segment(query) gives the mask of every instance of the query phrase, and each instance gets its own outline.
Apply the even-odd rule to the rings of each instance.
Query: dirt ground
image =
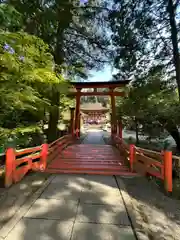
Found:
[[[142,228],[146,231],[150,240],[180,240],[180,200],[173,199],[164,195],[153,182],[149,181],[145,178],[141,177],[136,178],[123,178],[123,181],[126,187],[127,191],[131,198],[134,208],[138,211],[141,216],[143,220],[142,224]]]

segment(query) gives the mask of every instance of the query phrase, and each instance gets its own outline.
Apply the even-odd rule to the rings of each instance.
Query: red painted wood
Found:
[[[22,179],[27,173],[31,168],[32,162],[31,163],[18,169],[16,169],[15,173],[14,171],[14,176],[13,177],[14,183],[16,183],[22,180]]]
[[[8,150],[7,148],[6,155],[6,164],[5,179],[5,186],[8,187],[12,185],[13,181],[13,174],[15,166],[14,167],[15,157],[15,152],[13,148],[9,148]]]
[[[43,144],[42,147],[41,155],[40,162],[40,168],[41,168],[45,169],[47,164],[48,149],[48,144]]]
[[[71,120],[70,125],[70,133],[72,136],[73,138],[74,136],[74,119],[75,121],[74,117],[75,113],[75,109],[73,108],[71,108],[71,117],[70,122]]]
[[[173,183],[172,182],[172,152],[168,151],[165,151],[164,154],[164,178],[165,190],[168,192],[172,192]]]
[[[110,92],[82,92],[81,91],[80,96],[108,96],[112,93]],[[114,94],[114,96],[118,96],[122,97],[126,96],[125,93],[126,92],[119,92],[115,91]],[[74,94],[73,92],[68,95],[76,95],[76,91]]]
[[[133,172],[133,165],[135,157],[135,145],[134,144],[130,144],[130,148],[129,151],[130,155],[129,159],[131,171]]]
[[[97,175],[105,175],[109,176],[110,174],[110,176],[114,175],[125,176],[138,176],[138,174],[136,173],[116,171],[117,172],[113,171],[90,171],[72,170],[74,169],[70,170],[56,169],[47,169],[46,172],[49,173],[59,173],[63,174],[61,173],[68,174],[80,174]]]
[[[111,175],[124,175],[133,176],[137,174],[131,173],[129,167],[125,166],[123,158],[117,149],[112,146],[106,145],[94,145],[86,144],[88,145],[78,144],[69,146],[61,152],[61,151],[56,150],[58,153],[56,158],[50,162],[47,167],[46,172],[53,173],[69,173],[88,174]]]
[[[103,81],[97,82],[74,82],[70,83],[77,89],[88,88],[113,88],[111,87],[115,88],[124,87],[128,84],[129,84],[130,81],[128,80],[123,80],[125,81],[120,80],[118,81],[110,82],[112,81],[106,82],[101,82]]]
[[[61,162],[68,163],[73,163],[78,164],[82,163],[87,164],[85,163],[90,164],[92,163],[93,164],[101,163],[99,164],[103,163],[101,164],[109,164],[107,165],[112,164],[117,164],[117,161],[113,160],[112,161],[110,160],[106,160],[104,161],[103,159],[101,160],[96,161],[98,160],[87,160],[83,159],[85,160],[79,159],[75,159],[77,160],[72,159],[68,160],[70,159],[67,160],[61,159]],[[119,165],[122,165],[120,162]],[[58,160],[59,162],[59,159]]]
[[[80,115],[80,99],[81,95],[80,97],[80,91],[82,90],[78,89],[76,95],[76,101],[75,116],[75,132],[77,132],[76,135],[77,139],[80,135],[80,132],[78,131],[80,131],[79,127]]]
[[[120,120],[119,119],[118,123],[119,137],[121,140],[122,138],[122,129],[123,131],[122,126],[122,121]]]
[[[79,166],[75,165],[71,166],[66,164],[62,164],[61,167],[61,169],[71,170],[73,166],[73,170],[91,171],[96,170],[104,171],[106,170],[117,171],[127,170],[129,169],[119,167],[105,166],[93,165],[95,166],[89,165],[86,166],[80,165]],[[50,167],[53,168],[53,166]]]

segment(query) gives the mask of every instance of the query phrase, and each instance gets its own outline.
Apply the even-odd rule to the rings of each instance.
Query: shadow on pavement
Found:
[[[7,238],[7,240],[15,239],[22,240],[38,239],[49,240],[59,239],[64,240],[68,239],[77,240],[96,239],[111,240],[121,239],[124,240],[135,240],[131,227],[119,190],[113,177],[73,175],[57,175],[31,207],[25,215],[10,233]]]
[[[10,233],[6,239],[9,240],[15,239],[22,240],[38,239],[43,240],[89,240],[135,240],[122,198],[118,188],[114,177],[93,176],[81,175],[55,175],[53,180],[31,207],[25,215]],[[150,239],[164,239],[166,240],[171,239],[180,240],[180,230],[179,226],[180,222],[180,201],[168,198],[161,193],[152,183],[141,177],[135,178],[123,178],[127,191],[131,198],[136,211],[141,215],[142,219],[141,225],[147,232]],[[11,206],[13,205],[14,198],[18,194],[22,194],[27,197],[34,192],[31,190],[36,182],[36,189],[38,189],[40,179],[36,181],[23,181],[12,187]],[[11,218],[20,206],[25,203],[25,197],[24,200],[16,201],[16,210],[12,208]],[[3,214],[8,216],[0,220],[7,222],[10,217],[5,212],[9,211],[7,203]],[[93,132],[85,142],[94,141]],[[98,132],[97,138],[102,137],[102,133]],[[134,222],[138,222],[137,218]]]

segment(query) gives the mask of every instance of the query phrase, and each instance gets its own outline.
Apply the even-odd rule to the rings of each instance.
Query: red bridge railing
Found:
[[[45,171],[46,168],[48,163],[57,157],[57,156],[62,150],[64,148],[69,144],[71,143],[73,139],[71,135],[67,135],[58,139],[52,143],[50,144],[43,144],[40,146],[24,149],[17,151],[16,149],[12,148],[8,148],[6,152],[5,174],[5,187],[8,187],[15,183],[19,182],[30,170],[37,171]]]
[[[141,175],[147,176],[148,175],[153,176],[160,179],[164,181],[164,186],[166,191],[168,192],[172,192],[173,183],[172,182],[172,160],[174,156],[172,156],[172,152],[171,151],[167,151],[157,152],[137,147],[133,144],[128,145],[128,144],[123,141],[122,139],[115,135],[114,140],[114,141],[116,145],[124,156],[127,161],[132,172],[136,171],[138,173]]]
[[[72,135],[66,135],[56,140],[50,144],[49,145],[48,158],[48,162],[49,162],[55,159],[57,156],[62,150],[64,148],[68,145],[73,141]]]

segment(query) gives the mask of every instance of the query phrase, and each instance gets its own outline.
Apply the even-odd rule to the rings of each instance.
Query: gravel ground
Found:
[[[153,183],[142,177],[137,177],[135,178],[123,178],[123,181],[126,187],[126,189],[131,198],[134,207],[139,213],[143,219],[142,226],[148,234],[150,240],[180,240],[180,200],[172,199],[166,196],[161,192],[159,190],[157,186]]]

